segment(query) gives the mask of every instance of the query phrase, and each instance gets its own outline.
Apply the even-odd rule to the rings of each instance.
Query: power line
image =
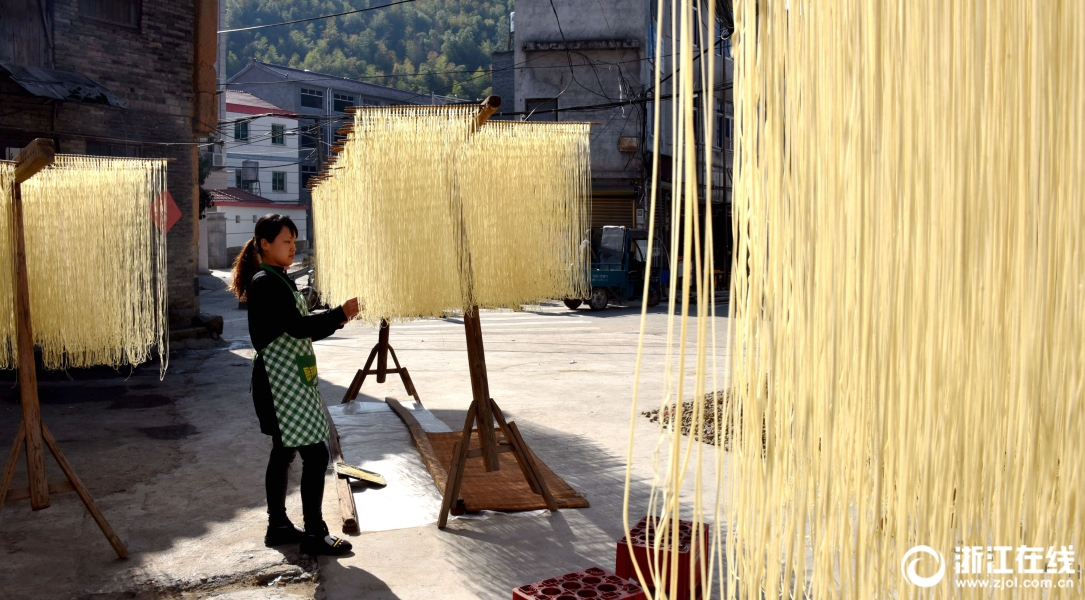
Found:
[[[300,23],[365,12],[413,2],[417,0],[400,0],[398,1],[383,5],[361,9],[353,10],[339,13],[289,21],[271,24],[259,25],[241,28],[230,29],[217,31],[218,34],[246,31]]]

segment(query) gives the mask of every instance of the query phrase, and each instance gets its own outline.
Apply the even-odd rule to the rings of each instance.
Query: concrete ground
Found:
[[[224,341],[173,349],[165,379],[159,382],[157,364],[120,372],[104,369],[41,376],[42,417],[132,554],[127,560],[118,560],[74,494],[54,495],[52,508],[34,513],[26,500],[7,503],[0,515],[0,597],[13,599],[212,598],[243,600],[262,598],[508,598],[513,587],[589,566],[614,567],[615,542],[623,535],[622,509],[640,309],[612,307],[603,312],[571,311],[556,302],[519,313],[483,311],[482,317],[491,392],[508,417],[517,422],[533,451],[591,501],[591,508],[527,517],[501,515],[481,521],[454,520],[445,531],[430,527],[347,536],[356,551],[347,557],[312,560],[291,548],[266,549],[261,543],[266,520],[263,479],[270,440],[259,433],[249,394],[250,349],[245,314],[225,289],[225,272],[202,276],[201,309],[225,318]],[[410,372],[425,406],[454,429],[460,429],[471,398],[462,320],[446,319],[393,325],[391,343]],[[377,338],[374,328],[351,326],[316,345],[323,397],[329,404],[338,402]],[[663,394],[666,329],[665,305],[649,312],[639,411],[657,407]],[[643,516],[652,479],[656,427],[639,415],[633,449],[632,520]],[[0,389],[0,443],[9,444],[18,428],[20,412],[13,374]],[[367,379],[362,393],[374,400],[406,394],[393,375],[384,385]],[[330,474],[323,511],[334,532],[341,524]],[[300,523],[300,499],[294,484],[287,504],[291,516]],[[714,480],[711,447],[705,446],[705,481]],[[14,486],[25,486],[25,470],[21,464]],[[48,458],[53,480],[63,477]],[[722,341],[727,319],[716,322]]]

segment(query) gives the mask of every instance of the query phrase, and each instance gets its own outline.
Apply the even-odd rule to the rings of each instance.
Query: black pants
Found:
[[[305,529],[307,533],[316,534],[323,533],[322,505],[326,471],[329,460],[329,452],[324,442],[293,448],[283,447],[281,435],[275,435],[266,474],[266,488],[270,525],[282,525],[288,522],[285,505],[287,493],[289,466],[293,461],[296,454],[300,454],[303,462],[300,488],[302,500]]]

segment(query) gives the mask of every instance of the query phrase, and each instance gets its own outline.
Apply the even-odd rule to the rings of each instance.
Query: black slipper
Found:
[[[288,524],[279,526],[273,526],[269,525],[264,540],[265,546],[270,547],[298,543],[304,541],[306,536],[303,530],[289,523]]]
[[[305,554],[312,555],[318,555],[339,556],[352,552],[352,546],[348,541],[331,535],[325,525],[323,532],[314,535],[306,534],[300,545],[300,551]]]

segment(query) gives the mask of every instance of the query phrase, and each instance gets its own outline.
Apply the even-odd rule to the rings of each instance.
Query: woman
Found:
[[[306,303],[285,271],[294,262],[297,228],[289,217],[269,213],[257,222],[254,237],[245,244],[234,265],[232,290],[240,300],[247,300],[250,338],[256,351],[251,380],[251,390],[262,433],[272,437],[272,450],[266,473],[266,486],[269,520],[264,544],[272,546],[301,542],[301,552],[316,555],[341,555],[351,551],[351,543],[331,535],[320,514],[329,455],[325,442],[329,435],[329,428],[317,384],[317,368],[311,342],[328,337],[359,312],[357,298],[320,315],[309,315]],[[298,453],[302,458],[301,491],[305,530],[297,529],[286,516],[286,504],[288,467]]]

